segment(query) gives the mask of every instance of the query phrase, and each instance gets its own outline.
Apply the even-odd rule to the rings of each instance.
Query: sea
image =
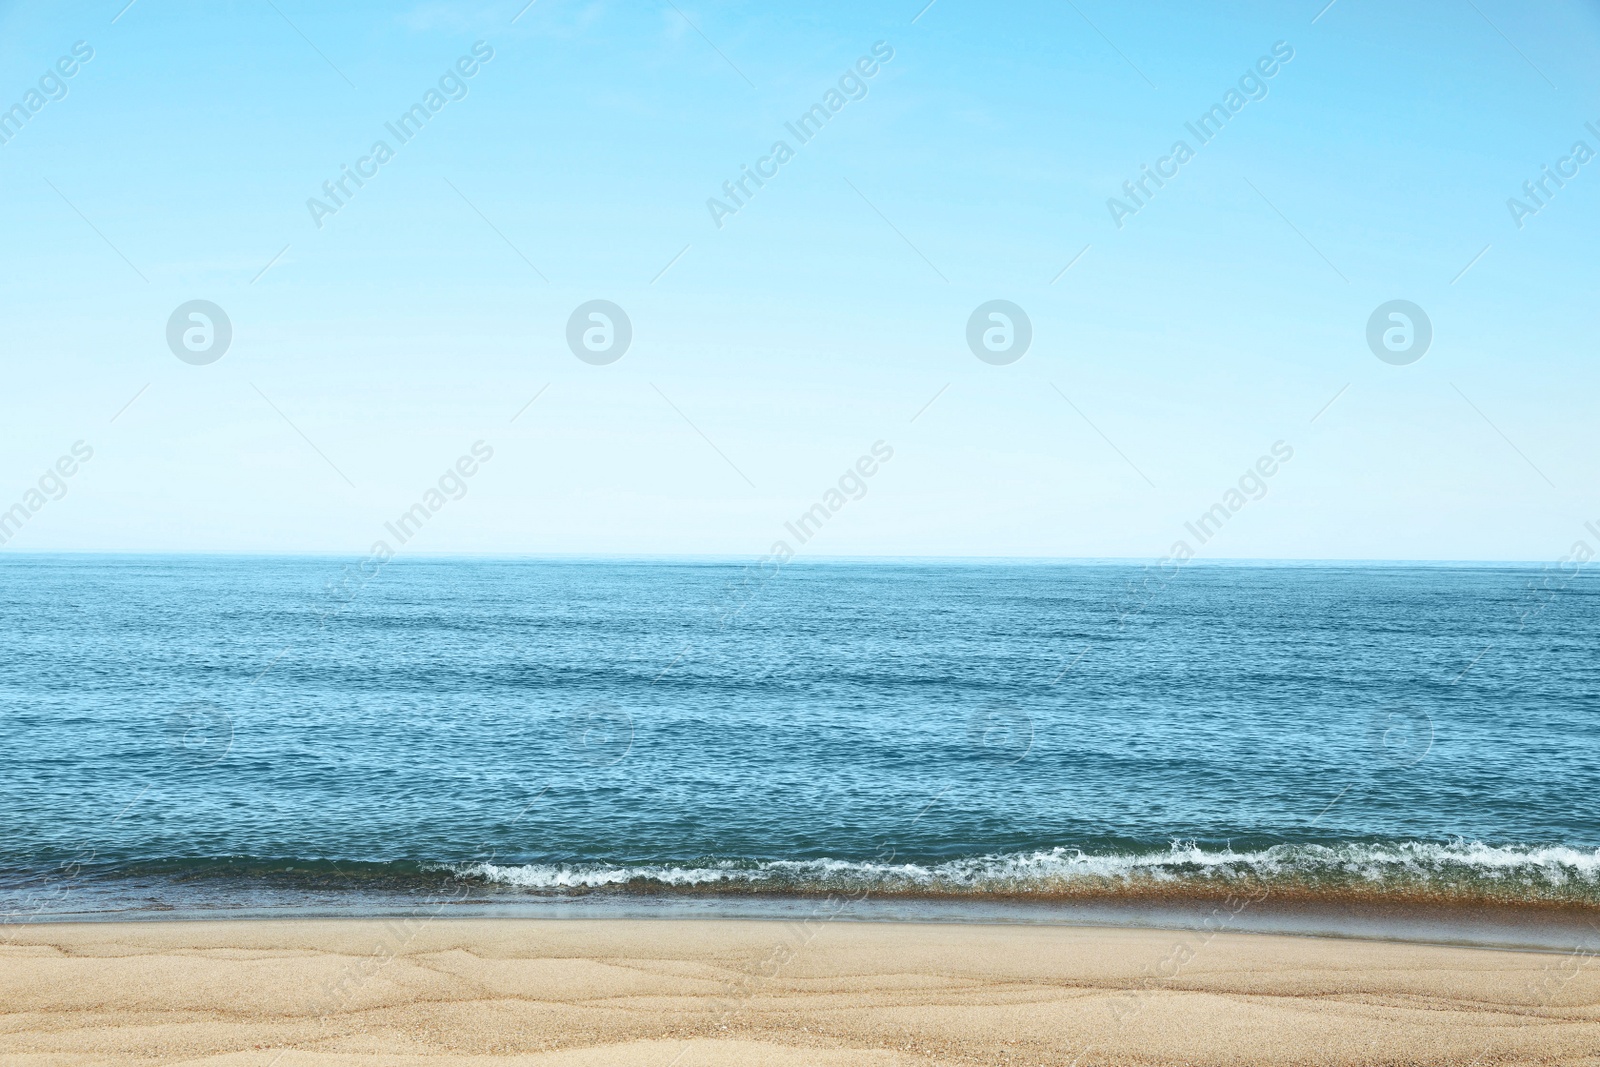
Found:
[[[0,561],[0,717],[0,920],[414,913],[565,915],[751,915],[1157,923],[1220,915],[1239,928],[1363,931],[1378,922],[1444,938],[1451,915],[1600,932],[1600,591],[1593,574],[1535,566],[1195,562],[1176,570],[1129,562],[845,560],[757,564],[733,559],[404,559],[377,565],[328,557],[9,556]]]

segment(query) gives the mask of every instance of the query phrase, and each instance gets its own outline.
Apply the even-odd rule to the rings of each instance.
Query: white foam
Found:
[[[500,865],[486,862],[452,869],[461,878],[537,890],[584,889],[636,884],[676,887],[722,886],[774,891],[847,886],[873,887],[881,890],[998,891],[1022,892],[1064,888],[1075,883],[1162,882],[1247,879],[1271,882],[1288,879],[1423,883],[1485,880],[1560,886],[1600,886],[1600,849],[1589,851],[1563,846],[1494,845],[1460,839],[1447,843],[1425,842],[1318,844],[1284,844],[1260,850],[1209,849],[1192,842],[1174,841],[1166,851],[1093,853],[1069,847],[966,857],[929,864],[861,861],[830,858],[766,861],[719,860],[701,864],[612,865],[599,863]]]

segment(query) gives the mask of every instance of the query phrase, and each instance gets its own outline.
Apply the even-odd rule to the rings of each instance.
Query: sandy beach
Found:
[[[1584,956],[1301,937],[1022,925],[658,920],[435,920],[289,920],[13,925],[0,945],[0,1061],[8,1064],[195,1063],[277,1065],[513,1064],[678,1067],[721,1065],[1132,1064],[1600,1064],[1600,967]]]

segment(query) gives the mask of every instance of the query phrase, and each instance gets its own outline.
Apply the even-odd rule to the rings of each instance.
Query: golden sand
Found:
[[[1590,957],[1313,938],[1016,925],[668,920],[438,919],[407,923],[361,920],[99,923],[8,927],[0,943],[0,1064],[170,1063],[294,1067],[436,1064],[689,1067],[977,1064],[1600,1064],[1600,962]]]

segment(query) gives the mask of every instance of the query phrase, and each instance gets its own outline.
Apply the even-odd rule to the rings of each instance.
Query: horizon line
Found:
[[[753,562],[769,558],[763,554],[700,553],[462,552],[398,552],[386,563],[410,561],[605,562],[632,563],[667,562]],[[367,558],[360,553],[325,551],[297,551],[281,552],[241,549],[191,550],[16,550],[0,553],[0,561],[7,557],[94,559],[182,559],[343,560]],[[904,563],[995,564],[1151,564],[1168,557],[1146,556],[938,555],[848,554],[834,555],[797,555],[783,564],[900,562]],[[1370,557],[1270,557],[1195,557],[1183,562],[1179,570],[1192,565],[1389,565],[1463,567],[1514,566],[1554,566],[1553,561],[1484,558],[1470,559]]]

